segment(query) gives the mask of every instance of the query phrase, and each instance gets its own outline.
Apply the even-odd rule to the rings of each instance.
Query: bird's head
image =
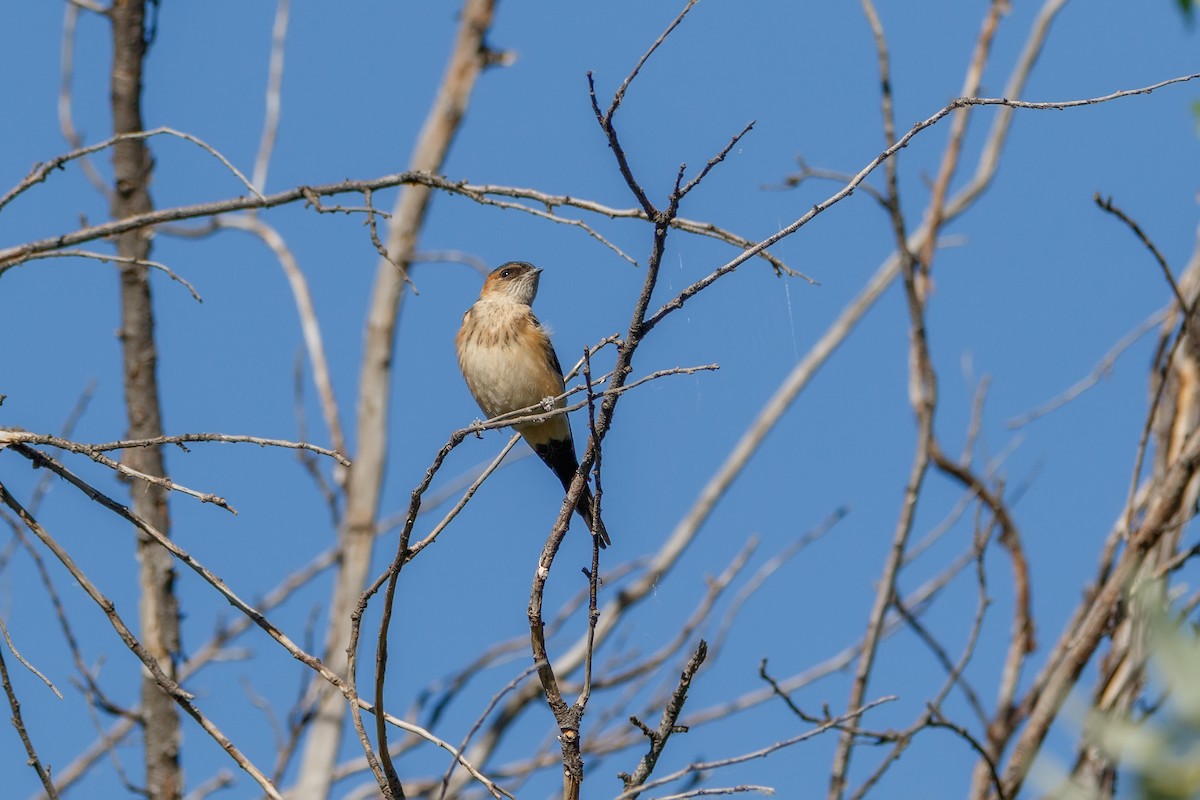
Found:
[[[526,262],[507,262],[492,271],[485,280],[480,296],[481,299],[507,300],[531,306],[536,294],[541,270]]]

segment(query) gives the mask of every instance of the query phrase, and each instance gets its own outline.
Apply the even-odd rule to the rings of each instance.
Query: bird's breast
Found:
[[[459,364],[469,389],[484,413],[489,418],[540,403],[544,398],[561,394],[564,387],[562,377],[545,357],[549,343],[544,331],[531,320],[527,308],[505,309],[502,304],[478,303],[468,312],[456,341]]]

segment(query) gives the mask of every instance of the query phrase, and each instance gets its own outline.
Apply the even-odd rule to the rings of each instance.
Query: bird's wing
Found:
[[[543,355],[546,360],[553,368],[556,373],[560,376],[564,374],[551,341],[548,330],[531,311],[529,317],[534,325],[542,334],[540,338],[543,351]]]

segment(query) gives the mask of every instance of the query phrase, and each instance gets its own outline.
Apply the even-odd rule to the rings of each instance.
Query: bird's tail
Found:
[[[605,548],[611,544],[611,540],[600,517],[594,516],[595,506],[593,497],[589,488],[585,486],[576,508],[577,513],[588,523],[589,529],[593,531],[599,542],[601,549]]]
[[[566,439],[554,439],[532,446],[536,453],[552,470],[561,482],[565,491],[569,491],[579,467],[572,440]],[[576,511],[587,523],[590,530],[595,530],[595,535],[602,548],[607,547],[611,541],[602,521],[598,519],[593,527],[594,498],[586,483],[576,506]]]

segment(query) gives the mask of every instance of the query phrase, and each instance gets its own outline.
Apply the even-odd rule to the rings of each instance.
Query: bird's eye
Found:
[[[506,269],[501,272],[500,277],[506,279],[512,277],[513,271],[512,269]]]

